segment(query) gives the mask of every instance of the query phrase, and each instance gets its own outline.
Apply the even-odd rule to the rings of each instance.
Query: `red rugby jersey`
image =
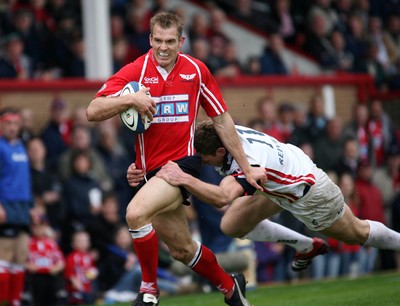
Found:
[[[34,265],[37,269],[36,273],[45,274],[49,274],[52,268],[58,263],[64,261],[64,257],[59,247],[55,241],[51,239],[45,238],[40,238],[34,237],[30,239],[29,250],[29,262]]]
[[[135,137],[136,155],[136,162],[137,166],[147,172],[163,165],[170,160],[175,160],[195,154],[194,143],[195,120],[200,107],[203,107],[209,117],[213,117],[226,112],[227,107],[215,80],[204,63],[185,54],[179,53],[176,64],[168,75],[163,68],[159,67],[151,50],[123,68],[107,80],[96,96],[118,96],[122,88],[131,81],[139,82],[150,88],[150,93],[157,104],[157,112],[151,125],[146,132]]]
[[[83,291],[88,293],[92,291],[92,280],[88,278],[88,272],[93,269],[95,269],[94,263],[89,253],[78,251],[74,251],[67,255],[66,260],[66,264],[65,268],[64,275],[67,281],[67,292],[74,292],[78,290],[72,286],[71,278],[73,277],[78,278],[81,282],[83,286]]]

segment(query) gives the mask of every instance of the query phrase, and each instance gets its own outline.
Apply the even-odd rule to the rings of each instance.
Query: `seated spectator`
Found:
[[[68,297],[68,304],[72,305],[93,304],[94,300],[94,294],[93,281],[97,278],[98,272],[90,253],[90,239],[88,233],[84,231],[77,231],[72,235],[71,244],[72,250],[66,257],[66,264],[64,274],[66,282],[66,286]]]
[[[239,20],[244,22],[248,25],[254,26],[258,29],[268,32],[277,29],[274,20],[270,17],[272,16],[270,6],[266,3],[255,3],[255,1],[245,0],[237,0],[232,3],[232,7],[231,11],[229,15]]]
[[[24,43],[19,34],[17,33],[11,33],[3,39],[4,48],[5,52],[1,55],[0,60],[0,79],[8,78],[19,79],[28,79],[32,77],[33,69],[32,65],[31,60],[28,55],[24,54]]]
[[[257,102],[257,111],[258,117],[262,122],[263,128],[262,132],[266,133],[271,136],[274,137],[280,141],[283,141],[283,136],[281,132],[277,126],[277,113],[275,101],[271,98],[267,96],[260,98]]]
[[[345,32],[345,36],[346,46],[349,52],[353,55],[353,60],[363,58],[367,56],[368,45],[367,32],[363,22],[361,18],[358,14],[352,14],[349,18],[347,24],[347,31]]]
[[[141,277],[140,267],[138,264],[138,259],[133,251],[130,234],[126,226],[124,225],[120,225],[112,232],[113,238],[112,242],[108,247],[104,255],[104,260],[99,272],[99,284],[101,284],[100,290],[105,292],[105,299],[107,304],[118,302],[127,302],[133,300],[136,296],[140,287]]]
[[[320,137],[314,144],[315,164],[320,168],[325,171],[333,171],[338,162],[342,155],[343,146],[342,131],[342,127],[340,119],[337,117],[328,120],[323,137]]]
[[[30,140],[36,136],[36,133],[34,129],[35,128],[34,115],[33,109],[30,107],[24,107],[20,109],[21,123],[22,124],[20,134],[20,136],[21,140],[26,144]]]
[[[117,196],[112,193],[107,193],[103,196],[100,213],[94,216],[86,225],[86,229],[89,234],[90,235],[93,249],[99,253],[98,264],[100,271],[105,266],[109,264],[106,258],[109,251],[109,247],[114,244],[115,233],[122,223],[122,219],[119,217]],[[98,284],[99,289],[104,290],[106,286],[102,282],[101,277]]]
[[[289,72],[283,57],[284,47],[284,43],[282,38],[280,34],[275,33],[270,35],[269,40],[269,46],[265,48],[264,52],[260,55],[261,74],[266,75],[287,75]]]
[[[331,60],[332,64],[332,69],[338,71],[344,72],[348,72],[352,71],[354,58],[352,54],[348,51],[346,47],[346,43],[342,32],[338,31],[333,31],[331,35],[330,42],[332,46]]]
[[[69,47],[69,55],[66,61],[64,66],[62,67],[63,73],[63,77],[67,78],[70,77],[78,77],[85,78],[85,61],[84,57],[85,47],[85,43],[82,35],[78,33],[70,38],[68,45]]]
[[[327,20],[318,14],[314,16],[313,15],[310,28],[307,33],[303,48],[307,52],[316,59],[319,64],[324,67],[326,64],[326,60],[332,50],[331,44],[329,40],[329,36],[330,32],[326,32],[326,26]]]
[[[218,77],[235,77],[241,75],[242,71],[241,65],[237,57],[235,42],[229,41],[225,44],[225,49],[223,55],[223,59],[222,57],[223,62],[222,66],[214,71],[214,75]]]
[[[296,35],[296,23],[293,17],[291,10],[291,0],[275,0],[273,6],[271,15],[274,20],[275,25],[278,32],[286,43],[295,43]]]
[[[306,106],[302,104],[298,103],[294,105],[293,124],[293,130],[291,134],[291,136],[289,140],[289,143],[299,146],[304,143],[309,143],[311,142],[310,137],[308,133],[306,125],[307,121]]]
[[[329,35],[333,29],[337,26],[339,20],[338,16],[336,12],[331,6],[331,0],[314,0],[314,4],[311,7],[309,11],[307,16],[309,28],[315,29],[316,24],[315,23],[316,17],[325,21],[323,24],[319,24],[322,26],[321,30],[324,35]]]
[[[360,201],[360,216],[364,219],[372,220],[385,223],[383,201],[382,194],[378,187],[372,183],[373,168],[371,164],[372,163],[360,161],[357,171],[357,175],[355,183],[355,192]],[[375,266],[379,251],[378,249],[370,247],[362,249],[361,269],[362,273],[371,273]],[[393,265],[393,258],[390,260],[386,260],[386,262],[382,262],[382,267]],[[387,250],[386,252],[381,252],[382,256],[385,254],[394,254]]]
[[[247,60],[247,62],[244,67],[243,70],[244,74],[252,76],[256,76],[261,75],[261,65],[259,56],[250,56]]]
[[[205,63],[207,63],[209,57],[210,51],[210,45],[207,39],[206,38],[198,37],[200,38],[195,38],[192,40],[191,51],[191,55],[196,58],[204,62]]]
[[[59,285],[60,283],[59,275],[64,269],[65,265],[64,256],[56,242],[54,234],[51,228],[43,218],[40,223],[32,225],[32,238],[30,239],[29,250],[29,257],[26,266],[28,282],[32,295],[34,305],[47,306],[53,306],[57,304],[57,294],[60,289]]]
[[[378,59],[378,46],[375,42],[370,42],[367,49],[367,55],[364,57],[356,58],[354,64],[354,72],[359,73],[363,73],[371,75],[374,81],[376,88],[380,91],[386,91],[388,87],[388,76],[386,73],[385,67],[382,64]]]
[[[27,151],[29,159],[32,184],[32,191],[35,198],[35,205],[41,207],[48,219],[50,226],[59,231],[61,229],[60,226],[64,221],[65,213],[63,210],[62,199],[61,201],[62,188],[61,183],[55,175],[48,168],[46,164],[46,149],[43,142],[40,138],[32,138],[27,144]]]
[[[125,218],[126,208],[127,205],[133,197],[133,189],[129,185],[126,178],[126,171],[132,162],[131,158],[119,142],[117,129],[112,123],[112,121],[104,121],[99,124],[97,130],[99,133],[98,137],[99,137],[96,148],[99,155],[102,159],[108,175],[112,181],[113,190],[117,196],[118,213],[123,218]]]
[[[55,173],[57,172],[58,162],[60,155],[66,151],[70,143],[70,130],[67,119],[68,114],[67,111],[67,105],[65,101],[59,97],[55,97],[51,103],[50,107],[49,118],[42,131],[40,135],[45,145],[46,149],[46,162],[49,170]]]
[[[71,157],[71,162],[70,166],[72,171],[71,175],[63,184],[63,196],[65,203],[66,217],[64,226],[62,231],[63,237],[63,247],[66,247],[68,241],[69,241],[71,233],[77,230],[84,229],[87,225],[101,210],[102,194],[102,190],[99,181],[89,175],[92,167],[92,162],[89,155],[83,152],[75,152]]]
[[[312,143],[316,142],[324,133],[328,119],[325,114],[325,108],[323,97],[321,94],[315,94],[310,98],[308,111],[305,125],[309,138]]]
[[[285,144],[286,143],[291,139],[292,133],[294,129],[294,117],[295,109],[292,104],[284,102],[278,106],[277,128],[282,136],[282,140]]]
[[[343,152],[338,162],[334,168],[337,175],[339,177],[345,173],[347,173],[351,175],[354,180],[356,178],[357,174],[358,163],[360,162],[359,151],[359,145],[357,139],[353,138],[346,138],[343,143]]]
[[[73,154],[74,155],[77,153],[83,153],[87,154],[90,158],[91,162],[91,171],[89,174],[92,178],[96,178],[104,191],[109,191],[112,187],[112,181],[109,175],[106,170],[103,160],[98,151],[92,145],[92,138],[89,127],[85,126],[78,125],[73,128],[71,140],[71,144],[70,148],[63,153],[60,157],[58,161],[58,173],[62,181],[64,181],[71,177],[72,171],[71,164]]]
[[[371,43],[377,48],[376,52],[376,59],[382,66],[386,73],[388,73],[392,70],[394,62],[398,58],[399,54],[399,50],[396,49],[396,45],[390,39],[383,30],[382,22],[380,18],[376,16],[371,16],[369,19],[368,28],[369,38]]]
[[[371,102],[370,107],[370,116],[368,124],[368,129],[371,136],[373,145],[371,154],[373,158],[372,159],[374,166],[382,166],[386,161],[386,156],[393,143],[394,135],[394,129],[393,124],[389,115],[385,111],[382,104],[382,101],[376,99]]]
[[[397,50],[397,59],[399,58],[400,46],[400,17],[396,14],[392,13],[392,15],[391,13],[387,22],[387,28],[384,33],[384,34],[391,42],[396,48]]]
[[[191,18],[191,23],[189,27],[188,33],[191,43],[193,44],[196,39],[207,39],[208,37],[208,21],[206,15],[202,13],[198,12],[194,12]],[[192,51],[193,53],[193,48]]]
[[[391,227],[393,218],[392,215],[392,203],[394,203],[396,197],[400,192],[400,147],[397,145],[393,145],[388,152],[387,155],[386,163],[374,171],[373,176],[373,182],[380,190],[382,194],[384,206],[385,216],[385,224]]]
[[[371,161],[372,139],[368,128],[369,112],[368,107],[364,104],[356,103],[353,108],[352,117],[350,121],[344,129],[343,133],[345,138],[352,138],[357,139],[359,146],[359,156],[360,160]]]

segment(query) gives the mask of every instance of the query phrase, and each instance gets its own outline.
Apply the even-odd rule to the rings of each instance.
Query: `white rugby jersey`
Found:
[[[263,187],[265,192],[272,200],[278,204],[290,204],[302,197],[307,186],[311,186],[315,184],[315,178],[314,174],[315,165],[309,157],[299,148],[290,144],[281,143],[274,138],[261,132],[245,127],[236,125],[236,128],[242,143],[244,150],[251,165],[257,165],[266,169],[268,177],[268,181]],[[248,184],[244,174],[229,152],[225,158],[223,166],[216,169],[223,175],[233,175],[244,188],[247,193],[254,193],[255,188]]]

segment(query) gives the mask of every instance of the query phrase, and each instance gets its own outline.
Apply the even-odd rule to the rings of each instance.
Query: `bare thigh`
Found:
[[[354,216],[350,208],[345,204],[345,211],[342,217],[339,219],[332,225],[324,230],[320,231],[322,233],[327,236],[331,237],[344,242],[348,244],[364,244],[368,238],[369,232],[369,224],[365,220],[361,220]]]
[[[176,259],[186,264],[188,264],[193,258],[197,249],[197,243],[193,241],[191,235],[185,213],[185,208],[182,204],[175,209],[176,210],[166,212],[155,217],[152,224],[157,234],[168,247],[172,256]]]
[[[164,181],[164,180],[157,177],[152,177],[136,194],[127,207],[127,212],[126,217],[129,228],[139,228],[147,224],[152,223],[152,221],[157,215],[176,210],[184,202],[179,188],[171,185]]]
[[[20,264],[25,264],[28,257],[29,247],[29,236],[26,232],[21,232],[18,236],[11,238],[3,238],[5,237],[0,238],[0,260],[4,260],[8,262]]]
[[[252,230],[258,223],[282,211],[283,209],[277,205],[264,195],[257,194],[253,196],[244,196],[236,199],[225,213],[221,221],[221,230],[230,237],[242,237]]]

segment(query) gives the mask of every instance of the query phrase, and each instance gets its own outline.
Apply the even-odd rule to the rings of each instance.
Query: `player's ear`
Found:
[[[152,46],[152,36],[150,33],[149,37],[149,41],[151,48]]]
[[[185,38],[186,37],[182,36],[179,38],[179,41],[178,48],[182,48],[183,44],[184,44]]]
[[[221,147],[217,149],[216,152],[216,156],[225,156],[226,152],[226,149],[223,147]]]

